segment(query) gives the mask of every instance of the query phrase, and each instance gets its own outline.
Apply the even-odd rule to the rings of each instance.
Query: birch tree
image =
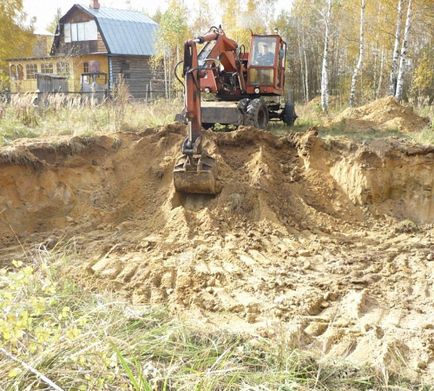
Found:
[[[306,51],[306,47],[304,43],[305,42],[304,37],[304,33],[303,35],[303,53],[304,57],[305,73],[305,86],[306,102],[310,99],[309,96],[309,74],[307,58]]]
[[[307,99],[306,88],[306,84],[304,70],[304,66],[303,49],[300,36],[300,27],[298,27],[297,35],[298,49],[299,54],[300,70],[301,80],[303,88],[304,101],[307,102],[308,98]]]
[[[379,73],[379,78],[377,87],[375,93],[375,99],[377,99],[380,95],[383,77],[384,59],[384,49],[382,49],[381,52],[380,68]]]
[[[179,82],[173,83],[172,74],[176,63],[179,62],[185,40],[191,36],[187,23],[187,9],[180,0],[170,0],[168,9],[159,17],[159,29],[156,37],[155,48],[156,53],[153,58],[153,65],[157,68],[162,62],[164,69],[165,85],[166,97],[171,98],[171,90],[180,88]]]
[[[325,17],[325,25],[324,44],[323,59],[322,63],[321,80],[321,104],[323,112],[328,112],[329,92],[328,68],[329,46],[330,25],[331,17],[332,0],[327,0],[327,11]]]
[[[401,51],[397,81],[397,85],[396,90],[395,97],[398,101],[402,100],[404,78],[406,57],[407,57],[408,45],[409,36],[411,23],[412,13],[412,0],[408,0],[408,4],[406,20],[405,28]]]
[[[358,76],[361,71],[363,63],[364,47],[364,32],[365,14],[366,0],[361,0],[360,23],[359,51],[359,54],[357,62],[353,72],[350,92],[350,96],[349,103],[350,107],[353,107],[355,103],[356,89],[356,85]]]
[[[399,50],[401,31],[402,8],[402,4],[403,0],[398,0],[397,7],[396,32],[395,30],[394,45],[393,50],[392,65],[390,77],[390,82],[389,87],[390,95],[394,96],[396,92],[396,87],[398,71]]]

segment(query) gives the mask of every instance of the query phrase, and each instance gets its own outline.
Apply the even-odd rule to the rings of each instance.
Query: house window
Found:
[[[22,64],[18,64],[16,70],[17,80],[23,80],[24,78],[24,68]]]
[[[15,65],[11,65],[10,68],[10,78],[13,80],[17,80],[17,66]]]
[[[80,41],[84,41],[97,40],[97,27],[96,23],[93,19],[92,21],[81,23],[66,23],[64,26],[64,39],[65,43]]]
[[[52,74],[53,72],[53,64],[49,63],[45,63],[41,64],[41,73],[45,73]]]
[[[36,78],[36,74],[38,71],[37,64],[26,64],[26,79],[34,79]]]
[[[57,74],[67,76],[69,76],[70,72],[70,70],[69,63],[65,62],[60,62],[58,63],[57,64]]]
[[[66,43],[70,43],[71,41],[71,25],[69,24],[65,24],[64,27],[64,42]]]
[[[85,73],[89,73],[89,63],[87,62],[86,61],[83,65],[83,72]]]
[[[125,61],[124,60],[121,64],[121,74],[122,74],[124,79],[130,79],[130,74],[129,69],[130,71],[130,66],[129,62]]]

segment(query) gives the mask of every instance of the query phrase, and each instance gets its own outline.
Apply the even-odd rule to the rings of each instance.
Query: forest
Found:
[[[190,37],[205,33],[219,19],[227,35],[241,44],[248,44],[250,32],[259,33],[273,33],[277,31],[283,36],[287,44],[287,88],[291,98],[296,102],[306,102],[321,94],[323,110],[327,110],[329,101],[340,106],[357,106],[387,95],[418,105],[432,104],[434,97],[434,6],[431,0],[296,0],[289,2],[287,10],[276,12],[276,0],[250,0],[244,1],[220,0],[218,13],[213,9],[214,5],[205,0],[186,3],[181,0],[170,0],[166,9],[150,16],[161,25],[156,44],[157,52],[155,59],[156,63],[164,62],[165,73],[173,88],[177,88],[173,75],[174,64],[180,60],[183,42]],[[33,23],[27,24],[21,0],[7,0],[0,3],[0,88],[6,88],[8,76],[6,58],[31,51]]]
[[[272,33],[277,30],[287,42],[287,79],[289,92],[295,102],[306,102],[318,95],[322,95],[322,106],[326,106],[330,95],[339,106],[352,105],[361,105],[378,98],[390,95],[417,105],[432,103],[434,95],[434,6],[431,0],[326,0],[294,0],[287,10],[278,14],[275,12],[276,0],[249,0],[245,2],[222,0],[219,4],[221,11],[221,23],[227,35],[238,42],[248,44],[250,32],[259,33]],[[185,7],[182,1],[171,0],[167,10],[153,15],[160,24],[161,30],[157,45],[161,57],[166,57],[169,67],[180,58],[180,50],[185,39],[206,32],[215,18],[213,9],[209,2],[201,0],[195,10]]]

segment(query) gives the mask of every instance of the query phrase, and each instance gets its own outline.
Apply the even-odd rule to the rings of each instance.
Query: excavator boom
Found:
[[[218,32],[211,32],[201,37],[186,41],[184,45],[184,62],[183,71],[185,82],[184,106],[185,122],[187,122],[187,136],[182,145],[181,149],[182,155],[176,160],[174,171],[174,184],[176,190],[183,193],[216,194],[217,192],[215,168],[216,168],[214,159],[205,152],[202,147],[201,114],[201,96],[200,85],[201,69],[198,64],[197,43],[209,42],[218,38]]]

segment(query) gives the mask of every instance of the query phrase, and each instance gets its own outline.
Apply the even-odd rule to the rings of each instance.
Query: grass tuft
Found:
[[[149,127],[163,126],[174,121],[175,114],[181,110],[182,102],[175,100],[169,101],[161,100],[150,103],[128,101],[128,90],[121,85],[116,89],[117,93],[113,100],[109,100],[99,103],[86,97],[84,98],[58,94],[47,96],[45,104],[35,105],[35,95],[27,94],[14,96],[10,104],[2,106],[2,115],[0,115],[0,145],[8,144],[16,139],[21,138],[68,136],[88,136],[121,131],[140,131]]]
[[[212,334],[206,331],[194,329],[185,321],[169,313],[165,307],[134,306],[107,292],[96,293],[79,286],[65,273],[66,267],[74,262],[74,257],[42,251],[28,264],[14,260],[9,270],[0,269],[0,342],[4,352],[0,351],[0,390],[45,389],[48,381],[62,389],[91,390],[280,390],[358,390],[379,389],[384,386],[384,377],[379,377],[373,369],[352,367],[340,362],[321,363],[312,356],[293,350],[283,335],[276,340],[257,337],[246,337],[221,332]],[[401,390],[412,389],[417,386],[402,379],[389,376],[388,386],[399,386]]]

